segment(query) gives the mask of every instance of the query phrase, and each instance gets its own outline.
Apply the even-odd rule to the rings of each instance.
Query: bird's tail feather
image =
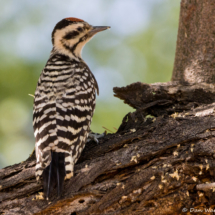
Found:
[[[49,196],[53,189],[56,184],[57,186],[58,197],[59,196],[60,196],[62,192],[63,188],[63,184],[66,173],[65,168],[65,153],[61,153],[53,152],[52,150],[51,154],[52,158],[50,165],[45,168],[43,172],[43,181],[44,193],[47,199],[49,198]]]

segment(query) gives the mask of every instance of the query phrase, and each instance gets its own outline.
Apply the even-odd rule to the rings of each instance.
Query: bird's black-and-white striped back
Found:
[[[105,30],[109,28],[108,26],[93,26],[82,20],[74,17],[70,17],[62,20],[56,24],[52,33],[52,39],[53,49],[47,63],[40,76],[36,90],[34,102],[33,121],[34,132],[36,140],[35,146],[37,163],[36,164],[36,177],[38,181],[42,175],[45,195],[48,199],[51,190],[56,183],[59,197],[62,190],[64,178],[68,179],[73,176],[74,166],[80,155],[85,145],[86,139],[90,130],[90,126],[95,107],[96,92],[98,94],[98,85],[93,75],[87,65],[82,59],[81,54],[82,49],[87,42],[97,33]]]
[[[68,179],[72,177],[74,165],[78,159],[85,145],[86,139],[88,135],[95,106],[96,92],[98,93],[98,85],[93,75],[87,65],[82,61],[75,60],[60,54],[52,54],[40,76],[36,90],[35,95],[33,117],[33,122],[34,132],[36,139],[36,157],[37,161],[36,168],[36,176],[38,180],[42,175],[45,168],[51,163],[52,157],[51,152],[64,153],[64,161],[66,177]]]

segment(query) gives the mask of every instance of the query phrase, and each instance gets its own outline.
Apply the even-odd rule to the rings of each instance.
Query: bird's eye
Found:
[[[83,30],[81,29],[83,28],[79,27],[76,29],[80,32]]]

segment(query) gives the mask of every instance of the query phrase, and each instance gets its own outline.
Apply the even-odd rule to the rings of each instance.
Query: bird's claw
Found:
[[[106,132],[105,132],[101,134],[90,132],[88,136],[87,141],[88,142],[92,140],[98,144],[99,144],[99,140],[97,139],[104,137],[106,134]]]

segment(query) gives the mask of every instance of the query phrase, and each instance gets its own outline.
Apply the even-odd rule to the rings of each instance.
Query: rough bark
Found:
[[[124,88],[114,88],[116,96],[122,98],[122,94],[127,103],[139,108],[134,112],[126,115],[117,133],[107,135],[100,140],[100,144],[88,143],[75,169],[75,176],[65,183],[63,195],[59,200],[53,192],[49,202],[44,200],[41,194],[42,186],[36,183],[34,174],[35,170],[35,160],[34,156],[22,163],[0,170],[0,193],[0,213],[5,214],[171,214],[180,213],[183,208],[194,208],[198,209],[207,208],[215,205],[215,197],[212,184],[205,188],[205,183],[214,181],[215,124],[214,103],[209,99],[204,99],[207,91],[213,99],[215,95],[215,89],[210,85],[186,87],[178,86],[173,83],[148,85],[140,83],[136,83]],[[134,103],[135,95],[142,100],[142,106],[138,100]],[[194,95],[195,101],[190,100],[189,95]],[[130,92],[134,97],[130,97]]]
[[[178,33],[176,53],[173,73],[172,77],[172,81],[177,81],[183,84],[204,83],[215,83],[215,54],[214,50],[215,34],[215,0],[182,0],[181,3],[180,17]]]
[[[126,214],[132,215],[143,214],[183,214],[195,208],[196,214],[212,214],[205,211],[206,209],[210,211],[215,208],[215,189],[214,176],[215,160],[215,87],[211,84],[214,80],[213,57],[215,53],[213,46],[212,33],[215,25],[206,21],[212,19],[214,15],[212,13],[214,5],[213,1],[182,0],[179,30],[176,55],[172,82],[151,84],[134,83],[126,87],[114,88],[115,96],[121,99],[136,110],[132,113],[128,113],[124,118],[121,125],[116,133],[107,135],[101,139],[99,145],[93,142],[88,143],[75,168],[75,176],[70,180],[65,182],[62,198],[57,198],[54,191],[49,201],[43,199],[42,190],[42,185],[36,183],[34,174],[35,170],[35,155],[23,162],[0,170],[0,214],[55,214],[70,215],[105,214],[109,215]]]

